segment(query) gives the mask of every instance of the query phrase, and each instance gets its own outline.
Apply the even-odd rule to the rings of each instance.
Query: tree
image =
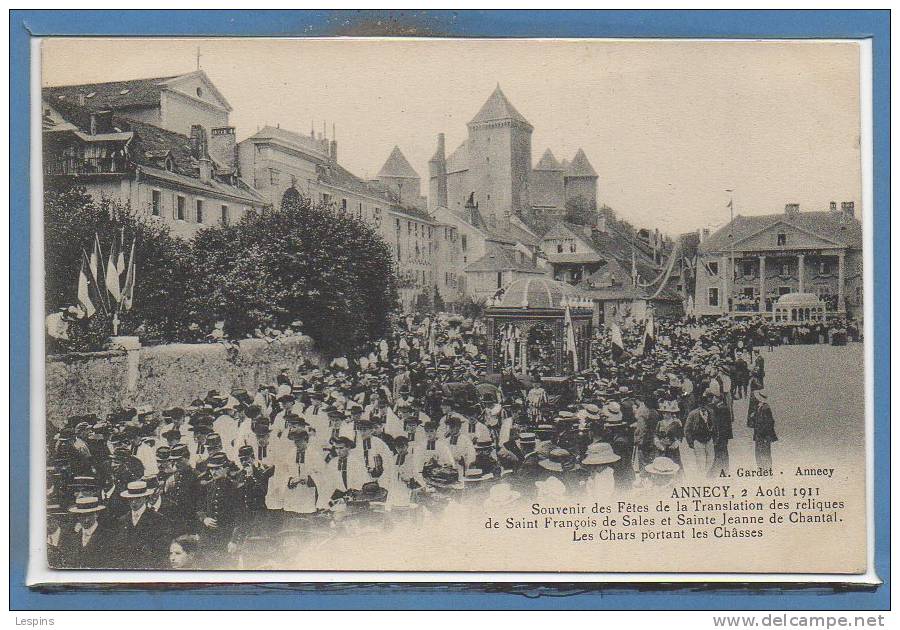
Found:
[[[434,291],[432,301],[433,307],[435,312],[442,312],[446,310],[446,305],[438,289],[437,285],[434,285]]]
[[[581,195],[576,196],[566,200],[565,205],[566,211],[565,220],[571,223],[586,226],[594,226],[597,222],[597,210],[595,202]]]
[[[90,320],[83,320],[72,331],[71,350],[96,349],[112,332],[109,309],[110,301],[102,280],[113,241],[126,244],[125,259],[129,257],[132,240],[135,244],[136,282],[132,309],[120,315],[120,334],[139,334],[145,340],[177,338],[187,327],[187,315],[184,307],[188,286],[189,244],[170,235],[168,227],[150,218],[133,212],[129,205],[103,199],[96,201],[81,188],[63,183],[46,187],[44,198],[45,311],[49,313],[77,303],[77,283],[84,253],[90,256],[94,248],[95,234],[100,243],[102,258],[99,262],[100,293],[94,297],[96,312]]]
[[[369,341],[384,336],[389,329],[389,316],[399,305],[393,261],[389,247],[369,225],[351,216],[311,202],[307,197],[286,194],[280,210],[248,214],[236,225],[212,226],[199,232],[193,242],[192,255],[198,275],[196,290],[190,301],[191,312],[201,325],[220,319],[225,321],[226,331],[232,338],[250,335],[258,327],[286,325],[298,317],[304,321],[304,329],[327,355],[345,354]]]

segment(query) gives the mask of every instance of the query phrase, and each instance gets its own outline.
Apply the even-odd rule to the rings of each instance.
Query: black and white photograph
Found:
[[[41,461],[44,528],[31,543],[36,562],[62,582],[82,571],[367,571],[800,574],[861,576],[869,567],[867,378],[871,212],[863,188],[861,49],[854,41],[146,38],[49,38],[39,44],[41,201],[34,212],[42,235],[44,344],[43,405],[33,410],[31,456]]]

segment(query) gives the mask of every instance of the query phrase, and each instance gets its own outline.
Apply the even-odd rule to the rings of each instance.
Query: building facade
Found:
[[[705,239],[699,244],[694,308],[697,315],[724,315],[746,316],[760,314],[770,316],[779,297],[790,293],[813,294],[823,302],[829,315],[846,315],[859,318],[863,311],[863,259],[861,222],[855,217],[855,202],[842,202],[840,208],[833,201],[828,211],[801,212],[798,204],[787,204],[783,213],[753,216],[736,216],[734,220]]]
[[[240,170],[273,207],[279,207],[286,191],[293,188],[304,196],[342,212],[349,213],[373,226],[392,249],[398,277],[403,308],[410,309],[419,294],[432,295],[444,272],[436,270],[435,243],[436,223],[424,209],[425,201],[420,195],[420,179],[397,146],[389,155],[376,180],[363,180],[341,166],[337,160],[338,142],[313,131],[308,135],[268,125],[238,144]]]
[[[429,163],[429,209],[445,207],[461,215],[469,202],[477,204],[488,225],[493,228],[501,228],[509,223],[509,217],[526,216],[534,212],[564,215],[567,200],[581,197],[589,207],[596,207],[598,177],[583,150],[579,149],[571,162],[558,163],[549,148],[536,165],[532,166],[532,125],[511,103],[498,85],[467,126],[468,136],[454,151],[446,155],[444,134],[439,135],[435,153]]]
[[[203,123],[227,124],[230,107],[201,71],[180,77],[45,88],[42,92],[42,128],[44,177],[46,184],[63,181],[76,183],[97,199],[106,198],[129,204],[134,212],[145,214],[167,224],[175,236],[190,237],[205,225],[237,221],[248,212],[257,212],[266,206],[266,200],[238,176],[235,148],[235,129],[227,126],[207,127]],[[194,98],[184,92],[194,88]]]

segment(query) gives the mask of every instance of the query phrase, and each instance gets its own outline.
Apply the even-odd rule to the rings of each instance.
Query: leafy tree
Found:
[[[597,222],[597,212],[596,203],[592,200],[590,200],[581,195],[576,196],[566,200],[565,205],[566,211],[565,220],[571,223],[586,226],[594,226]]]
[[[486,307],[486,301],[483,299],[477,299],[471,296],[462,303],[461,311],[463,316],[470,319],[477,319],[481,318]]]
[[[126,262],[130,254],[131,242],[135,243],[136,282],[132,309],[120,315],[120,334],[138,334],[147,341],[178,338],[187,325],[184,305],[188,287],[189,243],[170,235],[167,225],[133,212],[129,205],[103,199],[96,201],[81,188],[64,184],[48,185],[44,197],[45,311],[49,313],[77,303],[77,289],[83,254],[92,255],[96,235],[100,243],[102,259],[98,261],[99,293],[94,293],[92,299],[97,310],[91,321],[83,320],[70,331],[71,340],[70,349],[77,350],[95,349],[111,334],[110,307],[115,306],[102,283],[112,243],[124,242]],[[124,285],[125,274],[120,279]]]
[[[437,285],[434,286],[434,291],[432,300],[432,304],[435,312],[442,312],[446,310],[446,305],[438,289]]]
[[[286,194],[280,210],[247,214],[239,223],[227,226],[212,226],[199,232],[193,241],[192,256],[198,276],[190,304],[192,314],[201,326],[224,319],[226,332],[233,337],[244,337],[260,327],[286,325],[299,318],[304,321],[304,331],[316,341],[322,351],[334,355],[347,353],[368,341],[382,336],[388,331],[390,315],[399,304],[392,257],[388,246],[370,226],[352,216],[312,202],[304,196]]]
[[[415,299],[414,308],[417,313],[426,314],[433,312],[433,305],[429,295],[429,293],[423,291],[417,294]]]

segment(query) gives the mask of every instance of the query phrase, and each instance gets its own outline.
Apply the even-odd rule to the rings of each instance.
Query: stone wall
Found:
[[[46,408],[48,420],[59,427],[70,415],[92,413],[102,416],[121,406],[150,405],[157,409],[175,406],[184,406],[213,389],[226,391],[239,386],[254,392],[259,383],[272,383],[280,370],[286,366],[293,372],[303,359],[321,364],[322,360],[309,337],[299,336],[269,343],[258,339],[243,340],[235,344],[236,352],[230,352],[224,344],[176,344],[144,347],[134,350],[115,350],[91,353],[76,353],[48,356],[46,363]]]

